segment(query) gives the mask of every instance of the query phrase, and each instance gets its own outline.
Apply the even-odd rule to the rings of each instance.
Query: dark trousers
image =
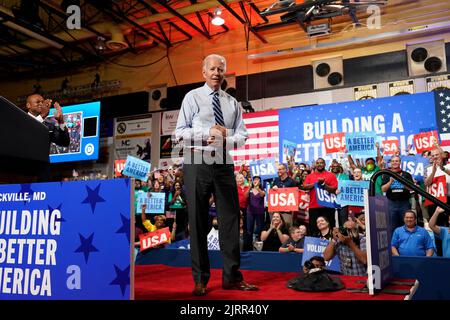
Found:
[[[242,281],[242,275],[239,270],[240,265],[239,230],[239,204],[237,192],[237,186],[234,174],[234,166],[231,164],[186,164],[186,161],[183,167],[186,187],[188,213],[190,232],[190,247],[193,277],[195,283],[200,283],[207,284],[210,277],[210,266],[207,245],[207,236],[210,231],[208,227],[209,205],[210,194],[214,194],[219,228],[219,239],[220,247],[223,257],[223,267],[222,280],[226,282],[235,282]]]
[[[319,232],[319,230],[317,227],[317,218],[321,216],[325,217],[329,222],[331,230],[335,227],[335,209],[333,208],[322,207],[320,208],[310,208],[309,211],[309,231],[310,235],[313,235]]]
[[[409,201],[410,200],[396,201],[388,200],[388,208],[390,216],[391,232],[392,235],[396,228],[397,228],[404,225],[404,214],[406,210],[410,210],[411,209],[411,205]]]

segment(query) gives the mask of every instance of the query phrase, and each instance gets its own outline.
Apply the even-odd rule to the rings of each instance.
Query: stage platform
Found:
[[[363,289],[367,277],[349,276],[338,276],[345,285],[345,289],[333,292],[302,292],[287,288],[286,284],[288,280],[297,277],[300,273],[290,272],[282,272],[243,270],[244,279],[260,287],[260,291],[248,292],[229,290],[222,290],[221,285],[221,269],[212,269],[210,281],[208,285],[208,294],[204,297],[196,297],[192,295],[193,282],[190,267],[172,267],[160,264],[153,265],[137,265],[135,271],[135,300],[254,300],[325,300],[407,300],[411,298],[419,285],[415,280],[395,279],[382,293],[372,296],[363,291],[359,292],[349,289]]]

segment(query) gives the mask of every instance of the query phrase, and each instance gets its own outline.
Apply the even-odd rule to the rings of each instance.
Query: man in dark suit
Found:
[[[70,138],[67,126],[65,124],[62,109],[57,101],[53,105],[55,109],[54,116],[54,120],[48,119],[47,117],[52,103],[52,99],[45,99],[39,94],[31,94],[27,99],[26,107],[28,111],[28,114],[47,127],[49,131],[49,141],[54,143],[59,146],[69,147],[70,142]],[[38,176],[38,181],[48,181],[49,177],[49,166],[45,165]]]

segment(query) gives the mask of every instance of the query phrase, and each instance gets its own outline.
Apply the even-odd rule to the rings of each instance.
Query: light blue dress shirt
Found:
[[[208,130],[216,124],[215,120],[212,101],[214,92],[206,83],[201,87],[190,91],[186,95],[182,103],[177,122],[175,133],[177,140],[182,140],[185,147],[205,151],[216,151],[217,147],[206,144],[206,140],[210,135]],[[243,146],[248,136],[247,130],[243,121],[242,111],[235,98],[223,91],[219,89],[219,99],[227,131],[226,142],[227,151]]]

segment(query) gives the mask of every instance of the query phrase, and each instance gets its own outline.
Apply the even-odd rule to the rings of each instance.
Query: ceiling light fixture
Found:
[[[222,12],[220,8],[216,8],[214,12],[213,18],[212,18],[211,22],[213,25],[220,26],[224,24],[225,22],[225,21],[221,16]]]

